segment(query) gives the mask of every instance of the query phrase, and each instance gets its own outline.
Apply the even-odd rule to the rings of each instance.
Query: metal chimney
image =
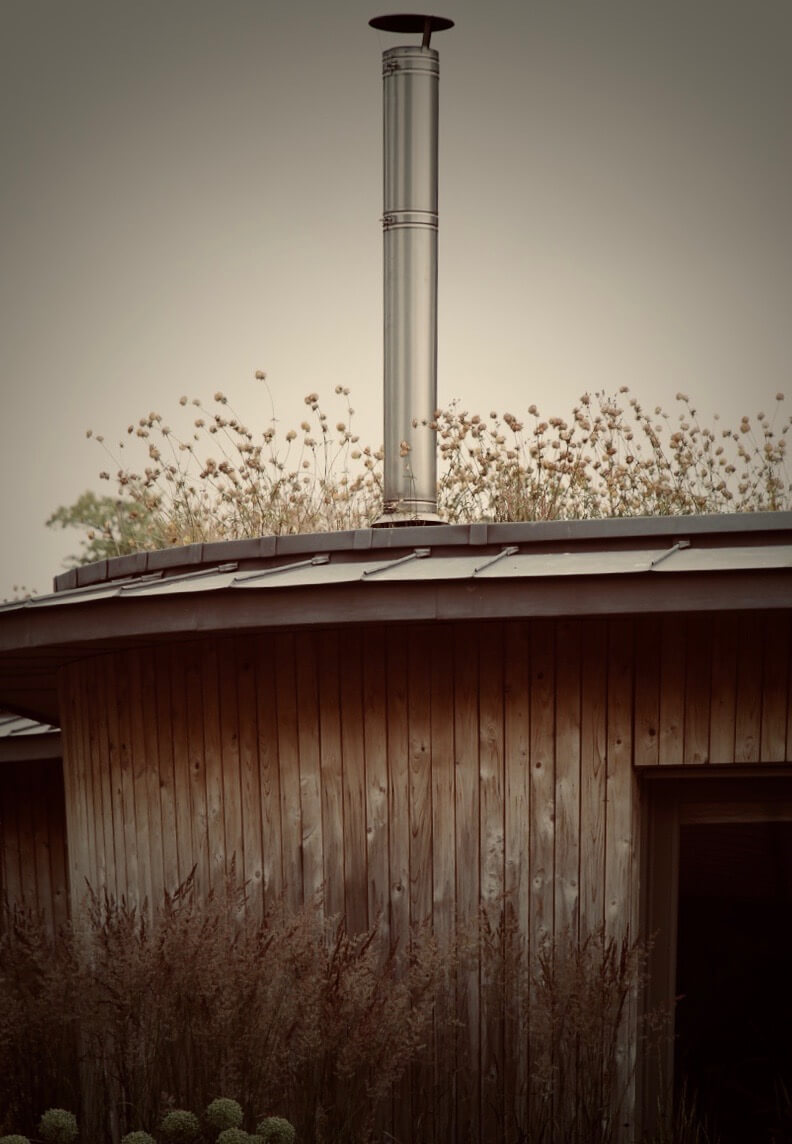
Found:
[[[439,53],[429,47],[432,32],[453,27],[453,21],[439,17],[409,14],[372,18],[370,25],[382,31],[423,34],[421,45],[395,47],[383,52],[384,190],[383,230],[384,248],[384,512],[375,524],[438,523],[436,491],[436,439],[429,427],[437,407],[437,349],[438,109]]]

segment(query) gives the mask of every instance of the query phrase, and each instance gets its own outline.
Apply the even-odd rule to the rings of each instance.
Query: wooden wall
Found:
[[[26,906],[40,912],[49,926],[55,929],[67,921],[69,906],[66,835],[62,765],[59,759],[4,761],[0,766],[0,893],[9,906]]]
[[[379,915],[396,937],[426,919],[449,931],[456,915],[500,902],[504,891],[515,891],[526,926],[535,936],[563,926],[590,928],[606,918],[620,924],[632,877],[634,779],[632,774],[633,630],[629,621],[545,622],[330,631],[255,636],[96,657],[64,669],[61,682],[72,883],[78,898],[85,878],[116,893],[158,898],[196,868],[200,888],[220,883],[234,858],[238,874],[273,899],[282,893],[294,906],[324,890],[329,912],[345,912],[352,927],[364,927]]]
[[[136,899],[157,900],[195,870],[200,890],[220,883],[232,868],[250,884],[259,907],[282,896],[294,907],[323,893],[328,912],[345,914],[351,928],[364,928],[378,918],[392,939],[405,939],[411,924],[430,921],[441,936],[480,910],[496,925],[509,894],[524,938],[532,946],[552,933],[585,934],[604,922],[612,934],[637,933],[639,921],[639,767],[789,759],[789,631],[785,617],[771,616],[508,622],[353,629],[253,635],[100,656],[63,668],[60,683],[73,906],[78,906],[85,882]],[[468,1049],[481,1064],[480,1082],[467,1096],[466,1115],[473,1123],[506,1100],[503,1029],[486,1020],[482,1003],[489,983],[473,974],[465,997]]]
[[[772,612],[724,616],[649,617],[636,623],[635,764],[639,767],[781,763],[792,760],[792,717],[790,659],[790,615]]]

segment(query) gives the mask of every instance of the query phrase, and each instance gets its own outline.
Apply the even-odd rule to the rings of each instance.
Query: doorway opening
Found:
[[[674,1077],[677,1098],[684,1084],[722,1144],[789,1144],[792,1140],[792,821],[684,823],[680,824]]]
[[[654,936],[648,1002],[674,1013],[674,1035],[662,1073],[662,1090],[695,1105],[713,1144],[792,1144],[792,781],[788,775],[723,778],[723,771],[705,778],[673,776],[649,783],[646,859],[645,932]],[[645,1114],[652,1123],[651,1103],[658,1100],[657,1080],[645,1074]]]

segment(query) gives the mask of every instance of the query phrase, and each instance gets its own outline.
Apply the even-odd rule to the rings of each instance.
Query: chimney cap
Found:
[[[454,26],[454,20],[431,15],[401,13],[376,17],[369,20],[369,25],[379,30],[397,33],[420,33],[424,36],[423,46],[428,47],[432,32],[446,30]]]

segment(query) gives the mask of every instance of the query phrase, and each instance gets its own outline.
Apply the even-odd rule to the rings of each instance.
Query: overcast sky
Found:
[[[266,369],[283,425],[300,418],[304,393],[350,385],[363,438],[381,441],[381,51],[399,41],[368,28],[368,18],[388,10],[355,0],[213,0],[0,0],[0,342],[2,509],[0,600],[19,582],[44,592],[78,538],[44,529],[50,511],[98,483],[105,461],[85,428],[117,438],[129,422],[154,408],[175,421],[179,396],[228,391],[249,422],[267,423],[271,412],[253,371]],[[439,399],[458,397],[470,408],[566,415],[581,392],[629,385],[646,404],[672,403],[675,391],[689,392],[704,415],[755,413],[788,387],[792,285],[792,4],[787,0],[531,0],[445,0],[439,11],[457,26],[432,40],[441,57]]]

